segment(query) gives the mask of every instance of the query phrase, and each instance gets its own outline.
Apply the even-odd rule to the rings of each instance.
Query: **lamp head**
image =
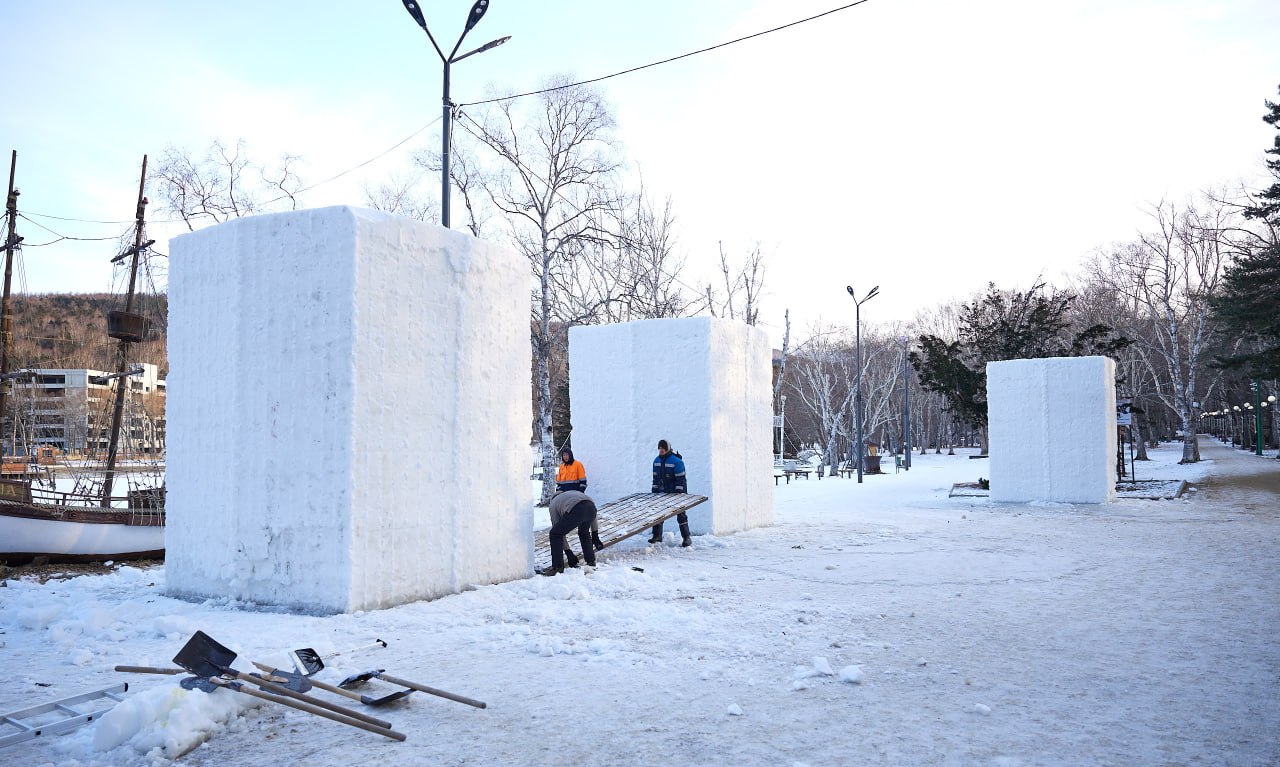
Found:
[[[480,20],[486,12],[489,5],[490,0],[477,0],[471,10],[467,21],[465,25],[464,33],[471,30]]]
[[[420,27],[426,29],[426,22],[418,3],[414,0],[402,0],[406,9]]]

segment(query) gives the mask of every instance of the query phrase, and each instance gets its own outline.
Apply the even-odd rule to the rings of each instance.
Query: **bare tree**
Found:
[[[757,324],[761,297],[764,289],[765,270],[765,259],[759,242],[752,246],[737,269],[731,267],[722,241],[719,245],[720,269],[724,284],[724,294],[719,297],[709,284],[706,289],[706,301],[711,315],[744,320],[749,326]]]
[[[798,345],[791,359],[791,365],[794,375],[790,388],[805,411],[812,416],[816,432],[815,436],[822,449],[825,464],[832,466],[839,465],[839,443],[849,435],[848,423],[854,392],[851,382],[853,377],[853,348],[848,328],[819,326],[813,328],[808,339]]]
[[[420,190],[424,179],[420,172],[407,176],[394,174],[386,181],[373,188],[366,186],[364,190],[366,202],[373,209],[422,221],[433,221],[439,219],[440,207],[438,200],[423,195]]]
[[[515,101],[502,101],[483,125],[469,119],[458,123],[497,155],[502,171],[483,183],[489,202],[505,217],[513,244],[529,259],[535,283],[532,316],[537,441],[540,445],[544,475],[543,501],[551,496],[557,450],[552,437],[552,391],[550,363],[562,317],[564,288],[573,283],[573,261],[610,239],[601,224],[619,205],[609,180],[619,166],[613,143],[614,119],[598,91],[577,84],[540,94],[530,115],[518,111]],[[549,85],[568,85],[564,78]]]
[[[180,217],[192,232],[199,225],[226,221],[232,218],[255,214],[270,207],[297,209],[302,183],[295,170],[299,157],[288,154],[282,156],[277,164],[270,167],[252,162],[244,140],[238,140],[232,149],[216,139],[202,156],[171,146],[166,149],[152,173],[152,187],[158,197],[160,210]]]
[[[1133,319],[1125,331],[1131,333],[1138,358],[1148,369],[1159,400],[1177,415],[1184,442],[1182,463],[1199,461],[1194,414],[1194,405],[1201,382],[1203,351],[1213,331],[1209,300],[1218,287],[1229,252],[1234,246],[1229,235],[1233,213],[1224,205],[1210,199],[1200,207],[1188,202],[1184,207],[1163,200],[1150,212],[1156,227],[1133,242],[1110,250],[1094,268],[1094,278],[1114,289],[1116,295],[1123,298]]]
[[[621,257],[617,273],[626,305],[617,319],[626,320],[686,316],[696,307],[697,301],[686,297],[680,287],[678,279],[684,267],[684,260],[675,254],[675,222],[672,199],[668,196],[659,208],[647,194],[642,181],[640,190],[620,209],[618,219],[618,246]]]

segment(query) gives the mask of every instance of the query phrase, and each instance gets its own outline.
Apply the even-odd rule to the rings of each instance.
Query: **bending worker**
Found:
[[[576,528],[586,564],[594,567],[596,563],[595,554],[591,540],[591,527],[596,518],[597,512],[595,504],[586,494],[576,490],[557,491],[551,499],[549,505],[549,513],[552,524],[549,533],[552,562],[551,568],[541,571],[540,575],[553,576],[564,572],[566,548],[565,540],[567,532]]]
[[[587,488],[587,479],[584,465],[580,462],[575,460],[572,450],[566,447],[561,450],[560,455],[562,462],[557,471],[557,491],[576,490],[584,493]],[[598,525],[594,520],[591,529],[591,538],[593,546],[597,550],[603,549],[604,546],[598,535]],[[570,550],[569,566],[577,566]]]

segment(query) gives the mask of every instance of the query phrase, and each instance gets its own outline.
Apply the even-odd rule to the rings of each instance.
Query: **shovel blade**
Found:
[[[402,689],[377,698],[369,696],[361,696],[361,701],[364,705],[375,706],[381,706],[404,698],[412,694],[415,691],[411,689]]]
[[[221,686],[211,681],[209,678],[191,677],[187,677],[179,681],[180,686],[184,689],[189,690],[198,690],[207,693],[213,693]]]
[[[308,677],[314,675],[325,668],[322,657],[312,648],[300,648],[289,653],[290,659],[298,673]]]
[[[237,656],[234,652],[214,640],[202,631],[197,631],[173,659],[174,663],[196,676],[207,678],[217,676],[228,670],[234,662]]]
[[[298,693],[306,693],[313,689],[313,684],[306,676],[302,674],[275,669],[268,673],[251,675],[274,683]]]
[[[385,671],[384,669],[376,669],[365,672],[351,675],[337,684],[343,689],[358,686],[377,676]]]

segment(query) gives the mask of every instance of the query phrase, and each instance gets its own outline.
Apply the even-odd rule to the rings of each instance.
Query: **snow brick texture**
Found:
[[[685,461],[689,492],[710,498],[688,513],[693,534],[724,534],[773,524],[771,452],[771,348],[765,331],[735,321],[704,317],[679,319],[658,319],[611,325],[571,327],[569,334],[569,365],[573,452],[586,465],[590,494],[599,503],[650,490],[652,465],[658,440],[666,438]],[[665,532],[674,533],[676,524],[669,522]]]
[[[460,233],[369,210],[335,207],[239,219],[173,239],[170,284],[167,590],[176,596],[228,598],[313,613],[338,613],[380,608],[461,591],[465,586],[523,578],[532,572],[532,515],[528,489],[529,357],[527,264],[516,255]]]
[[[999,361],[986,364],[990,452],[990,499],[995,502],[1026,502],[1103,503],[1115,500],[1117,443],[1114,362],[1106,356]]]

